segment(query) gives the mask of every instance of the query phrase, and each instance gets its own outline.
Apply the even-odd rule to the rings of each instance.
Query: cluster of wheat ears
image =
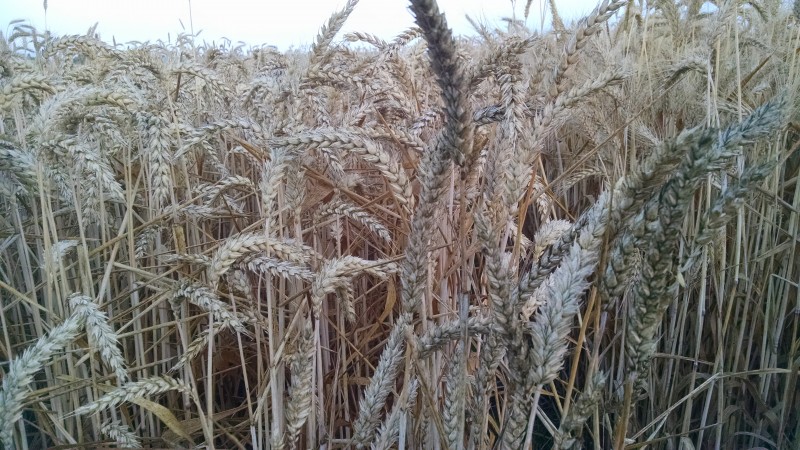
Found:
[[[289,448],[797,448],[800,444],[800,182],[799,24],[791,9],[779,0],[673,1],[606,0],[584,19],[565,26],[551,0],[552,31],[539,33],[512,19],[502,31],[475,23],[477,39],[455,39],[434,0],[411,0],[417,26],[389,41],[362,32],[337,37],[356,0],[331,17],[307,52],[197,44],[188,34],[173,43],[109,45],[93,35],[54,37],[17,22],[0,43],[0,441],[5,449],[127,447],[278,449]]]

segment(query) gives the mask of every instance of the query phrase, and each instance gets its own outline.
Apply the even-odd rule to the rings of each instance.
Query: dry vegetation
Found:
[[[777,0],[729,1],[701,9],[702,1],[607,0],[582,21],[565,25],[555,13],[551,33],[539,34],[512,20],[504,31],[479,28],[480,39],[455,41],[432,0],[411,0],[418,26],[387,42],[368,34],[337,35],[356,2],[352,0],[324,25],[310,50],[280,53],[268,47],[249,49],[200,46],[184,35],[174,44],[108,45],[92,35],[53,37],[17,23],[0,43],[0,362],[0,441],[6,449],[122,447],[249,448],[668,448],[797,448],[800,444],[800,290],[800,182],[798,83],[800,27],[791,10]]]

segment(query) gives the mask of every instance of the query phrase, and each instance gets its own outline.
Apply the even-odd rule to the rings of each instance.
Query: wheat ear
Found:
[[[227,239],[219,248],[213,257],[207,271],[210,285],[216,287],[221,276],[225,274],[238,259],[254,253],[269,251],[273,255],[289,261],[303,264],[307,264],[312,257],[317,259],[321,258],[315,251],[309,247],[267,236],[262,232],[255,233],[243,233]]]
[[[453,354],[445,379],[444,404],[443,417],[445,436],[449,448],[461,448],[464,444],[464,438],[465,412],[467,393],[467,385],[466,380],[467,376],[466,357],[464,342],[459,342]]]
[[[377,437],[370,447],[374,450],[389,450],[393,448],[394,442],[398,439],[401,427],[401,423],[410,410],[414,407],[418,390],[419,384],[418,380],[412,378],[405,387],[398,400],[394,405],[391,412],[377,432]]]
[[[608,376],[603,373],[598,373],[589,380],[585,389],[578,397],[562,420],[558,430],[554,435],[555,445],[555,449],[564,450],[580,448],[580,440],[582,429],[587,420],[592,414],[594,409],[600,401]]]
[[[382,353],[374,373],[359,405],[359,417],[353,425],[353,434],[352,443],[359,449],[364,448],[370,444],[380,423],[380,412],[383,408],[395,382],[402,361],[406,329],[409,325],[409,314],[401,314],[394,326]]]
[[[435,0],[412,0],[410,9],[414,14],[416,22],[422,30],[429,48],[431,66],[437,78],[445,105],[445,128],[441,136],[445,151],[456,163],[462,166],[472,159],[472,137],[471,112],[466,99],[467,86],[463,72],[456,55],[456,45],[444,15],[440,13]]]
[[[296,448],[296,443],[300,430],[311,413],[313,390],[313,380],[312,380],[316,350],[315,345],[314,332],[310,320],[307,320],[301,334],[298,339],[297,352],[293,357],[290,366],[292,377],[288,393],[288,402],[286,406],[286,440],[290,448]]]
[[[122,448],[142,448],[142,444],[138,437],[135,433],[131,432],[127,426],[115,421],[109,421],[102,425],[101,432],[112,439]]]
[[[104,312],[100,311],[97,305],[90,297],[79,294],[72,294],[69,299],[70,304],[75,313],[83,317],[85,322],[87,334],[92,345],[98,349],[102,358],[115,373],[119,383],[125,383],[128,379],[126,364],[119,347],[117,334],[111,327],[108,322],[108,318]]]
[[[193,397],[192,387],[183,381],[168,377],[162,376],[149,378],[135,382],[130,382],[104,395],[94,402],[80,407],[74,411],[73,415],[82,415],[93,414],[104,409],[112,407],[124,402],[128,402],[134,399],[155,395],[170,391],[175,390]]]
[[[2,391],[0,391],[0,440],[6,449],[14,449],[13,430],[14,424],[22,418],[22,411],[24,403],[29,394],[26,389],[33,381],[33,375],[44,367],[46,363],[54,353],[60,350],[75,339],[83,322],[83,317],[78,315],[71,315],[60,325],[52,329],[47,335],[42,337],[32,346],[26,349],[22,355],[12,360],[7,371],[2,380]]]

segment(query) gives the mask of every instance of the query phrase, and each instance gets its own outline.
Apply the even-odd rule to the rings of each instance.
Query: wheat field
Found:
[[[477,38],[454,38],[434,0],[410,1],[417,26],[387,41],[367,33],[339,33],[357,0],[331,15],[308,50],[201,45],[184,33],[173,43],[108,44],[94,34],[57,37],[16,22],[0,40],[0,437],[4,449],[180,448],[193,449],[395,448],[800,449],[800,172],[800,7],[776,0],[676,1],[604,0],[588,17],[564,24],[553,1],[551,31],[537,33],[516,19],[495,30],[475,22]]]

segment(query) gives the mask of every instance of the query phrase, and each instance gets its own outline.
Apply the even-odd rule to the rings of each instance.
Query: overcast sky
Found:
[[[84,34],[94,23],[99,22],[97,30],[103,40],[110,42],[114,38],[118,42],[167,40],[168,36],[174,41],[176,35],[183,31],[189,32],[192,26],[195,32],[202,31],[198,37],[202,41],[221,43],[221,38],[226,38],[235,44],[241,40],[249,46],[264,44],[277,45],[281,50],[310,44],[320,28],[334,12],[342,8],[345,0],[226,0],[48,0],[46,15],[43,0],[0,0],[0,25],[8,37],[8,25],[11,20],[22,19],[39,30],[49,29],[55,35]],[[407,7],[408,2],[401,0],[361,0],[346,23],[343,32],[358,31],[373,33],[387,40],[413,25],[413,18]],[[503,27],[502,17],[511,17],[515,9],[517,19],[522,17],[525,0],[518,0],[514,9],[511,0],[439,0],[440,7],[447,15],[449,25],[458,34],[474,34],[464,14],[493,27]],[[596,0],[555,0],[564,20],[580,18],[596,6]],[[547,0],[533,0],[528,26],[536,29],[540,28]]]

